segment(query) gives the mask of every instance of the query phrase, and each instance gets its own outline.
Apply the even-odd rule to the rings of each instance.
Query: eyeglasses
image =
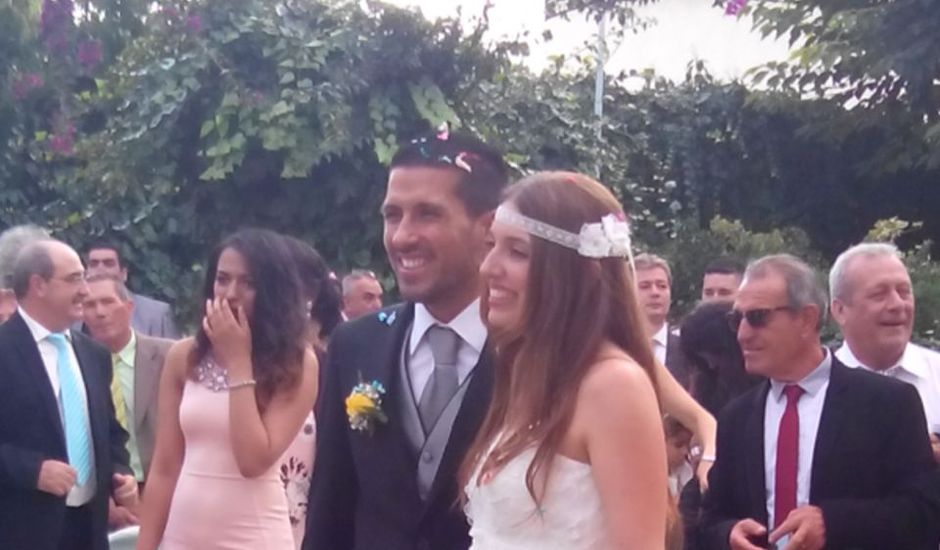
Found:
[[[767,325],[773,312],[792,309],[788,306],[780,306],[772,308],[758,308],[745,311],[737,310],[729,311],[726,315],[726,320],[731,331],[737,333],[741,324],[742,320],[746,319],[749,325],[754,328],[761,328]]]
[[[70,285],[79,285],[87,280],[87,275],[84,273],[73,273],[65,277],[57,276],[50,277],[63,282]]]

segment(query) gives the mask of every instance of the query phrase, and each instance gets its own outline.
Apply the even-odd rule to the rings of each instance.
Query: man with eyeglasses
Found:
[[[125,445],[127,435],[116,419],[110,391],[111,365],[108,352],[79,331],[70,331],[68,327],[82,316],[84,299],[88,291],[79,255],[65,243],[49,239],[27,244],[17,256],[12,272],[12,285],[19,303],[17,312],[0,327],[0,513],[0,548],[48,550],[107,550],[108,498],[133,511],[138,507],[137,484],[130,470]]]
[[[747,371],[770,379],[727,404],[718,421],[717,457],[705,499],[704,535],[707,548],[745,550],[764,548],[815,550],[823,548],[935,550],[940,539],[940,476],[924,434],[926,423],[917,393],[912,386],[845,366],[820,344],[820,330],[826,320],[827,296],[811,267],[789,254],[763,257],[749,265],[728,321],[743,350]]]
[[[940,463],[940,354],[910,342],[914,322],[915,300],[910,277],[897,249],[892,243],[864,243],[849,248],[838,257],[830,272],[830,285],[832,314],[843,334],[844,343],[834,354],[847,366],[861,368],[911,384],[917,389],[923,403],[935,459]]]

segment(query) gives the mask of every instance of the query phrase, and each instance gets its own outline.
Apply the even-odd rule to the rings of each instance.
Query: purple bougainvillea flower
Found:
[[[51,51],[60,53],[68,49],[69,44],[68,39],[69,30],[74,26],[74,4],[72,0],[44,0],[40,18],[40,33],[47,48]]]
[[[49,147],[56,154],[64,156],[69,156],[73,154],[74,150],[76,130],[75,126],[60,113],[55,118],[53,125],[55,129],[53,134],[49,137]]]
[[[78,46],[77,55],[77,62],[84,67],[88,71],[92,71],[102,61],[102,46],[100,41],[95,40],[81,42]]]
[[[43,77],[36,73],[28,73],[19,76],[13,79],[11,87],[11,93],[14,99],[19,100],[24,98],[33,90],[42,87],[44,83]]]
[[[747,0],[728,0],[725,7],[725,15],[737,15],[746,7]]]
[[[198,33],[202,29],[202,25],[201,18],[197,15],[192,15],[187,18],[186,23],[187,28],[194,33]]]
[[[55,134],[50,139],[50,148],[57,154],[65,156],[70,156],[74,151],[74,135],[67,133]]]

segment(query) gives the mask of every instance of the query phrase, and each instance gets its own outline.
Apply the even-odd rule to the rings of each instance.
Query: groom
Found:
[[[303,550],[461,550],[469,547],[468,523],[458,504],[457,470],[485,415],[492,389],[493,366],[480,313],[478,268],[485,254],[484,240],[509,172],[500,154],[473,137],[443,132],[414,140],[393,157],[382,213],[384,221],[384,245],[405,302],[343,325],[332,336],[320,400],[316,457]],[[357,428],[351,426],[345,399],[355,392],[381,396],[380,413],[350,406]]]

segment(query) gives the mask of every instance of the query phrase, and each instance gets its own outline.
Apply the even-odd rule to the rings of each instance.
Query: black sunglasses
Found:
[[[768,324],[771,314],[777,311],[792,309],[788,306],[779,306],[772,308],[758,308],[745,311],[737,310],[731,310],[726,315],[726,320],[731,331],[737,333],[741,324],[742,320],[746,319],[749,325],[754,328],[762,328]]]

